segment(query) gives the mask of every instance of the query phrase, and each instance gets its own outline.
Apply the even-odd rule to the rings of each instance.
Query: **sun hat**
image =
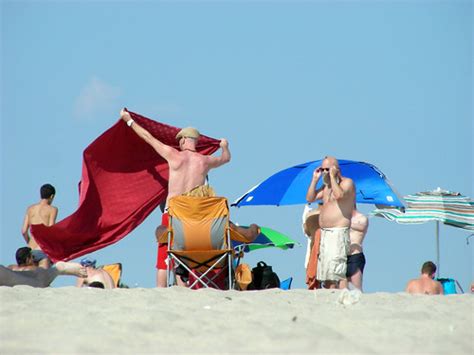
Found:
[[[320,209],[316,208],[309,211],[306,216],[305,221],[303,224],[303,229],[306,235],[312,237],[310,236],[314,236],[315,231],[320,227],[319,224],[319,219]]]
[[[86,258],[81,259],[80,264],[85,267],[95,267],[96,265],[96,259],[91,259],[86,257]]]
[[[183,137],[192,138],[196,139],[200,137],[200,133],[199,132],[196,128],[191,127],[187,127],[182,129],[177,133],[176,138],[178,140]]]

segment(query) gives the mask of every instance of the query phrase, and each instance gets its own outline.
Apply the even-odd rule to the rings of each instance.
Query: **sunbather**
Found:
[[[405,291],[412,294],[426,294],[431,295],[444,294],[443,285],[439,282],[434,280],[436,271],[436,266],[432,261],[428,261],[423,264],[421,271],[421,276],[417,279],[410,280],[407,285]]]
[[[44,268],[37,266],[28,270],[12,270],[0,264],[0,286],[9,286],[26,285],[34,287],[40,287],[42,288],[50,286],[50,285],[58,275],[67,275],[81,277],[85,277],[87,274],[85,268],[78,263],[70,262],[57,262],[49,268]]]
[[[112,278],[108,272],[102,269],[96,267],[96,259],[83,258],[80,263],[86,270],[87,276],[83,278],[78,278],[76,285],[78,287],[95,287],[99,288],[112,289],[116,287]]]

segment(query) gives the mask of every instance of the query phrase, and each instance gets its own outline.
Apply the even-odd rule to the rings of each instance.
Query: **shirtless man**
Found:
[[[355,187],[353,182],[350,178],[342,177],[338,162],[336,158],[328,156],[324,158],[322,165],[315,170],[309,187],[307,193],[306,199],[310,203],[316,200],[322,200],[323,204],[320,208],[320,214],[319,221],[321,229],[321,236],[320,251],[318,259],[317,280],[324,283],[325,288],[343,288],[347,287],[347,281],[346,277],[347,267],[346,263],[350,248],[350,239],[349,232],[353,210],[355,203]],[[323,183],[322,188],[316,189],[317,184],[322,176]]]
[[[29,230],[31,225],[36,224],[43,224],[47,226],[51,226],[55,223],[58,211],[58,209],[51,205],[55,196],[55,189],[51,184],[46,184],[41,187],[40,192],[41,200],[37,203],[27,208],[22,228],[22,234],[29,247],[32,249],[32,253],[35,263],[42,267],[46,268],[50,266],[50,262],[48,258],[40,248]]]
[[[169,165],[169,170],[168,193],[166,201],[167,206],[170,198],[181,195],[205,184],[206,177],[211,169],[219,167],[229,162],[231,158],[230,149],[229,151],[227,139],[221,139],[220,144],[222,151],[221,156],[209,156],[200,154],[196,150],[197,143],[200,135],[197,129],[190,127],[184,128],[177,134],[176,138],[179,143],[179,150],[165,144],[160,141],[153,136],[145,129],[136,123],[125,109],[122,109],[120,113],[121,117],[136,134],[155,149],[155,151],[167,161]],[[167,244],[159,243],[157,262],[157,277],[156,279],[157,287],[166,287],[166,272]],[[165,208],[165,213],[163,213],[161,226],[158,227],[155,233],[157,237],[161,236],[168,226],[168,215]],[[252,224],[248,230],[239,229],[239,232],[245,236],[256,238],[258,227]]]
[[[86,269],[87,276],[83,278],[78,278],[76,285],[78,287],[88,287],[86,286],[108,289],[112,289],[116,287],[113,280],[109,273],[103,269],[96,269],[96,260],[86,258],[81,260],[80,264]]]
[[[439,282],[434,280],[436,271],[436,266],[432,261],[428,261],[423,264],[421,271],[421,276],[417,279],[410,280],[407,285],[405,292],[412,294],[442,295],[444,294],[444,290],[442,284]]]
[[[7,268],[0,264],[0,286],[7,286],[11,287],[19,285],[25,285],[44,288],[50,286],[57,276],[64,275],[82,277],[86,276],[86,270],[79,263],[69,262],[57,262],[47,269],[34,265],[25,265],[21,266],[17,265],[13,265]]]
[[[16,265],[9,265],[8,268],[12,270],[18,271],[33,270],[37,268],[39,266],[35,265],[34,260],[32,254],[31,255],[32,249],[29,247],[20,247],[16,252],[15,256],[17,263]]]
[[[356,209],[355,205],[352,214],[350,232],[350,252],[347,258],[347,274],[348,282],[353,283],[351,284],[362,292],[363,273],[366,261],[363,251],[362,244],[368,229],[369,222],[367,217]]]

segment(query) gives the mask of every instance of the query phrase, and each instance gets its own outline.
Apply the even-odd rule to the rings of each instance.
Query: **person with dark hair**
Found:
[[[19,285],[25,285],[44,288],[49,286],[57,276],[63,275],[67,275],[81,277],[86,277],[86,269],[78,263],[72,262],[57,262],[48,268],[44,268],[33,265],[13,268],[0,265],[0,286],[7,286],[11,287]]]
[[[12,270],[18,271],[33,270],[39,267],[34,263],[33,257],[31,253],[31,248],[27,247],[22,247],[16,250],[15,256],[17,264],[15,265],[9,265],[8,268]]]
[[[444,293],[443,287],[441,283],[434,280],[436,271],[436,266],[432,261],[427,261],[422,265],[421,272],[421,276],[417,279],[410,280],[407,285],[405,292],[413,294],[443,295]]]
[[[96,259],[84,258],[79,262],[86,269],[87,276],[83,278],[78,278],[76,285],[78,287],[98,287],[108,289],[116,288],[115,284],[112,278],[109,273],[105,270],[101,268],[96,268]],[[97,286],[98,283],[102,284],[103,287]]]
[[[30,226],[34,224],[43,224],[47,226],[53,225],[56,221],[58,211],[57,207],[53,206],[52,203],[56,193],[55,188],[50,184],[44,184],[40,189],[40,201],[33,205],[29,206],[26,212],[22,228],[22,234],[27,244],[32,250],[31,252],[35,262],[40,266],[46,268],[51,265],[50,261],[45,253],[39,247],[30,231]]]
[[[31,248],[27,247],[20,247],[16,252],[15,256],[17,263],[18,266],[25,266],[32,265],[34,264],[32,255],[31,254]]]

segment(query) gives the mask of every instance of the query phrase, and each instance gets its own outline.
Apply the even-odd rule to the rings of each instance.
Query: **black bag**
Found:
[[[259,290],[263,289],[276,288],[280,288],[280,282],[279,278],[275,272],[273,272],[272,267],[267,265],[265,262],[261,261],[252,269],[253,278],[252,282],[247,289]]]

